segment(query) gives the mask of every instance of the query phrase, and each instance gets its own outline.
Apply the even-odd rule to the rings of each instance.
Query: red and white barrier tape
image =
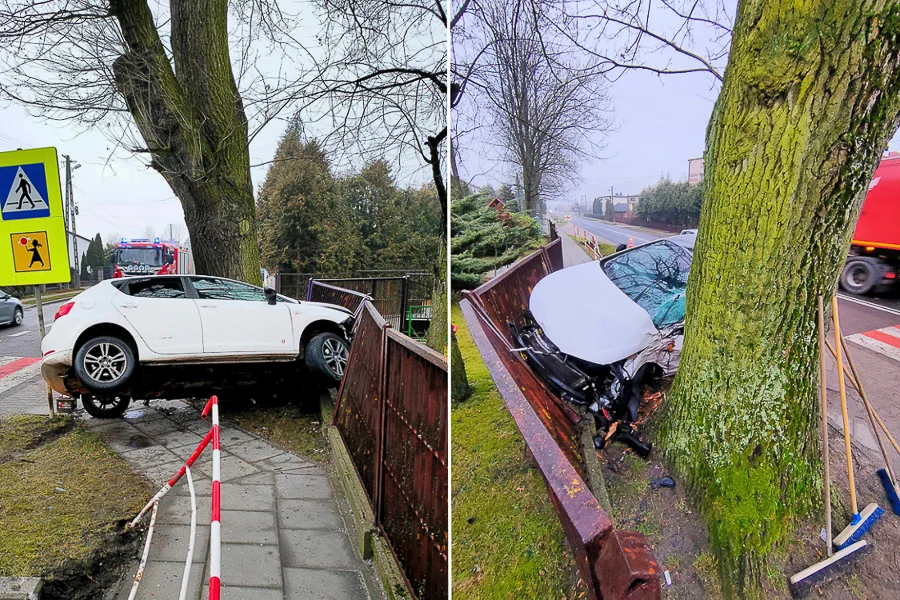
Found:
[[[144,549],[134,581],[129,595],[128,600],[134,600],[138,590],[147,561],[151,542],[158,512],[158,503],[154,503]]]
[[[216,396],[212,396],[201,414],[201,418],[206,418],[211,408],[212,416],[212,429],[211,427],[213,450],[211,516],[210,543],[210,567],[209,600],[220,600],[221,572],[221,534],[220,511],[220,438],[218,400]]]
[[[186,600],[190,573],[194,551],[197,523],[197,510],[195,490],[190,470],[190,468],[186,468],[186,475],[190,493],[191,511],[191,516],[190,533],[188,549],[179,597],[179,600]]]
[[[160,499],[166,495],[172,488],[184,475],[186,471],[200,456],[212,439],[213,434],[212,430],[210,430],[178,472],[164,485],[142,509],[139,513],[129,524],[129,528],[134,528],[141,519],[151,507],[158,503]]]

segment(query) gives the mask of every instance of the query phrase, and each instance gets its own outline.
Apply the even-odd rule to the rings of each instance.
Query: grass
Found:
[[[612,244],[606,243],[597,243],[597,250],[603,257],[608,256],[616,252],[616,246]],[[582,249],[588,254],[593,257],[593,255],[590,249],[586,248],[582,241],[577,238],[572,234],[568,234],[573,240],[577,242]]]
[[[318,462],[327,462],[329,458],[327,443],[321,423],[321,412],[317,401],[303,404],[288,404],[277,406],[254,405],[227,413],[226,418],[238,426],[264,438],[288,451]]]
[[[471,388],[471,394],[464,402],[454,402],[452,406],[452,508],[453,596],[458,600],[521,598],[582,598],[585,592],[576,588],[577,573],[574,561],[566,544],[563,529],[550,501],[542,477],[525,456],[525,445],[468,332],[458,305],[453,305],[452,322],[459,326],[458,341]]]
[[[49,418],[29,415],[0,418],[0,576],[47,576],[64,564],[89,563],[119,529],[122,521],[134,515],[153,492],[148,483],[132,471],[128,464],[94,434],[67,417]]]

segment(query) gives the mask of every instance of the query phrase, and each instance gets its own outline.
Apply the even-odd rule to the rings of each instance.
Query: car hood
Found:
[[[535,285],[530,298],[529,307],[532,315],[549,339],[564,353],[592,363],[605,365],[627,358],[648,346],[659,334],[649,314],[612,283],[603,271],[598,262],[594,261],[556,271],[542,279]]]

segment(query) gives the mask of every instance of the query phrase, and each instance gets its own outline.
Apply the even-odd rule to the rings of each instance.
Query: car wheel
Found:
[[[98,393],[110,392],[121,389],[127,384],[135,372],[136,366],[135,353],[129,344],[120,338],[112,336],[99,336],[89,340],[81,346],[76,354],[74,365],[75,373],[84,386],[93,392]]]
[[[863,257],[848,261],[843,270],[840,279],[840,286],[846,291],[853,294],[860,295],[869,293],[874,287],[880,283],[881,277],[881,266],[878,260],[867,257]]]
[[[90,395],[83,395],[81,398],[83,408],[92,416],[96,418],[115,418],[120,417],[125,414],[130,404],[130,399],[118,396],[106,397],[97,397]]]
[[[344,375],[349,355],[349,344],[345,339],[334,333],[326,332],[314,336],[306,346],[305,355],[306,366],[314,373],[321,376],[330,382],[339,383]]]
[[[13,324],[17,326],[22,324],[24,317],[23,310],[20,308],[16,308],[14,313]]]

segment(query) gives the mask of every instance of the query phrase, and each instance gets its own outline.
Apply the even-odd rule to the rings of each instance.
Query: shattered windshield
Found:
[[[613,283],[632,300],[647,311],[656,327],[660,328],[677,323],[685,318],[685,294],[691,259],[691,254],[678,245],[664,240],[642,247],[612,258],[602,264],[605,273]]]

